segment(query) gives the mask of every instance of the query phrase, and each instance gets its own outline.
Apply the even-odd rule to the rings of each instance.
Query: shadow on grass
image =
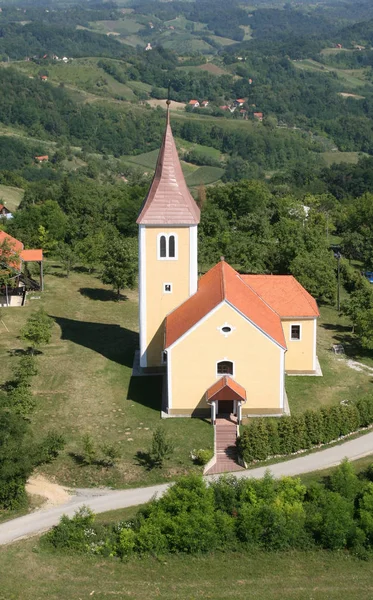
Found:
[[[14,356],[18,357],[27,355],[31,354],[31,348],[23,349],[24,348],[21,348],[17,349],[13,349],[7,351],[10,356]],[[32,354],[35,356],[41,355],[44,353],[40,350],[36,349],[34,349]]]
[[[51,316],[61,328],[61,339],[71,341],[76,344],[86,347],[102,355],[112,361],[131,368],[133,364],[133,358],[135,350],[138,346],[138,333],[127,329],[115,324],[107,324],[81,321],[59,317]]]
[[[163,377],[159,375],[154,375],[156,376],[131,377],[127,396],[127,400],[147,407],[159,412],[161,411],[162,403],[162,387]]]
[[[337,343],[343,346],[346,357],[356,360],[367,358],[373,359],[373,350],[363,348],[360,343],[358,337],[351,332],[351,327],[347,326],[330,324],[325,323],[321,325],[325,330],[335,331],[335,335],[333,335],[333,340]]]
[[[94,459],[89,463],[87,462],[82,454],[73,452],[69,452],[68,455],[70,456],[77,466],[84,467],[88,467],[92,466],[97,467],[103,467],[107,469],[111,468],[111,467],[115,466],[114,463],[107,459],[103,458],[98,458]]]
[[[121,300],[125,301],[129,298],[125,295],[120,294],[119,298],[115,291],[98,288],[80,288],[79,290],[80,294],[92,300],[105,301],[117,301]]]
[[[157,466],[154,461],[153,459],[148,452],[138,451],[135,456],[136,464],[140,466],[145,468],[146,471],[150,471],[156,468]]]
[[[351,333],[351,326],[341,325],[342,324],[327,323],[323,323],[322,322],[321,327],[329,331],[333,331],[343,333]]]

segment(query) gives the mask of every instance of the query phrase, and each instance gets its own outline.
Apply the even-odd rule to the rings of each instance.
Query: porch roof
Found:
[[[230,377],[225,375],[217,381],[208,389],[206,393],[207,401],[210,402],[220,400],[240,400],[244,402],[246,401],[246,390],[240,385],[236,382]]]
[[[20,254],[21,257],[24,262],[39,262],[43,261],[43,254],[42,249],[29,249],[27,250],[22,250]]]

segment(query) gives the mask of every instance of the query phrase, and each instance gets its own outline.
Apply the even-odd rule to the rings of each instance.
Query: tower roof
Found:
[[[197,225],[200,220],[200,211],[189,191],[185,181],[172,132],[170,124],[169,107],[168,105],[166,128],[159,154],[154,177],[148,194],[142,206],[137,220],[137,224],[154,225]]]

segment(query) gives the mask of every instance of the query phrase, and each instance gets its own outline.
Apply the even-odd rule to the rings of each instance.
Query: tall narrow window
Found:
[[[233,375],[233,362],[229,361],[220,361],[217,365],[217,374],[220,375],[228,374],[229,375]]]
[[[167,254],[166,242],[166,238],[163,234],[161,237],[160,235],[160,257],[162,258],[166,258]]]
[[[158,260],[177,260],[178,256],[178,238],[176,233],[159,233],[157,239],[157,256]]]
[[[175,258],[175,237],[174,235],[170,235],[169,238],[169,257],[171,258]]]

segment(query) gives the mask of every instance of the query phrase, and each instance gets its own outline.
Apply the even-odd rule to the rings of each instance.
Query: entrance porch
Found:
[[[206,398],[207,402],[211,407],[211,421],[215,426],[217,417],[224,417],[236,422],[239,424],[242,418],[242,404],[246,402],[246,390],[230,377],[225,375],[209,388],[206,393]]]

